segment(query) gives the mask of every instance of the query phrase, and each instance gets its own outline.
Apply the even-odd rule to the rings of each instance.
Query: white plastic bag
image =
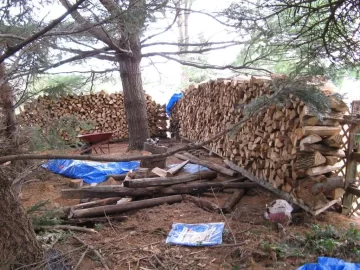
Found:
[[[279,199],[272,202],[268,205],[266,211],[264,215],[265,219],[266,219],[274,223],[278,223],[285,224],[289,223],[291,220],[291,213],[293,210],[292,206],[286,201],[284,200]]]

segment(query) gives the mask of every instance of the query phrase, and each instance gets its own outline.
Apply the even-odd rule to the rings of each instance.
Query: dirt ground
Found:
[[[352,222],[360,230],[360,220],[347,218],[331,210],[324,212],[316,217],[312,217],[305,214],[298,219],[294,219],[294,223],[285,228],[285,236],[279,232],[278,228],[264,219],[264,212],[267,205],[277,197],[261,188],[250,190],[240,201],[232,213],[226,215],[206,211],[191,203],[185,202],[154,207],[126,213],[127,219],[122,222],[111,221],[94,227],[99,233],[93,234],[76,232],[64,234],[61,240],[56,243],[54,247],[69,255],[72,264],[76,265],[84,250],[71,235],[75,235],[99,251],[106,260],[110,269],[211,269],[295,269],[305,263],[310,262],[316,262],[318,256],[288,256],[284,258],[279,258],[270,250],[265,247],[267,243],[287,244],[293,238],[309,231],[310,224],[326,225],[330,224],[338,228],[348,228]],[[165,240],[174,222],[191,223],[225,222],[225,230],[223,236],[223,244],[238,244],[238,246],[220,247],[190,247],[167,245]],[[60,190],[68,187],[69,179],[42,170],[37,179],[23,185],[21,197],[24,207],[28,208],[41,200],[49,200],[49,206],[55,208],[78,204],[80,200],[70,200],[61,198]],[[104,269],[100,261],[92,252],[88,251],[86,256],[78,269]],[[121,157],[139,154],[139,152],[126,152],[126,143],[111,144],[110,154],[104,154],[113,157]],[[231,191],[203,194],[202,197],[220,205],[231,195]],[[167,160],[168,164],[181,163],[178,159],[170,156]],[[221,159],[213,156],[206,158],[221,164]],[[177,147],[180,143],[166,142],[167,147]],[[220,177],[215,181],[223,181],[226,177]]]

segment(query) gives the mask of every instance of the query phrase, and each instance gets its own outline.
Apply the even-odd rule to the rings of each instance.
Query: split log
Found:
[[[125,180],[123,183],[124,187],[136,188],[145,187],[152,187],[161,186],[172,185],[182,183],[190,182],[198,180],[209,179],[213,179],[217,177],[217,173],[212,171],[206,171],[190,175],[186,175],[174,177],[167,177],[151,178],[137,179]]]
[[[338,149],[332,148],[324,145],[318,144],[304,144],[303,148],[299,150],[307,152],[313,152],[317,151],[321,153],[322,155],[327,156],[334,156],[339,157],[341,158],[346,156],[345,151]]]
[[[319,135],[315,134],[310,134],[310,135],[304,138],[300,141],[300,146],[302,147],[305,143],[310,144],[316,143],[322,141],[322,139]]]
[[[195,197],[190,195],[182,195],[184,201],[192,202],[193,203],[199,207],[205,210],[213,212],[215,211],[215,212],[219,211],[219,206],[207,200],[200,198]]]
[[[328,138],[323,141],[324,144],[330,147],[335,148],[340,148],[343,142],[343,140],[342,142],[343,136],[339,134],[337,135],[335,135]]]
[[[235,171],[231,170],[219,165],[213,163],[209,161],[203,160],[200,159],[188,153],[178,154],[180,153],[178,153],[174,155],[176,157],[183,160],[188,160],[192,163],[198,164],[203,166],[208,167],[208,168],[226,175],[231,176],[235,176],[237,173]]]
[[[323,137],[337,135],[341,132],[341,128],[340,126],[336,127],[322,126],[303,126],[302,129],[304,136],[307,136],[311,134],[315,134],[320,136]]]
[[[86,187],[79,189],[65,189],[60,192],[63,198],[73,199],[84,198],[94,198],[123,197],[130,196],[128,197],[158,196],[163,196],[179,194],[196,194],[208,191],[210,189],[242,189],[258,187],[256,183],[240,183],[212,182],[200,182],[202,183],[182,184],[175,185],[166,188],[162,187],[134,188],[130,188],[115,186],[104,186]]]
[[[335,171],[342,168],[342,164],[336,164],[332,166],[330,165],[320,166],[318,167],[310,168],[307,170],[306,171],[306,175],[311,176],[321,175],[327,173],[334,171]]]
[[[187,163],[188,165],[189,160],[185,160],[185,161],[179,164],[178,164],[172,168],[166,171],[171,175],[173,176],[176,175]]]
[[[83,186],[83,180],[81,179],[71,179],[69,183],[69,187],[74,188],[79,188]]]
[[[325,166],[326,165],[336,165],[334,164],[338,163],[339,159],[339,157],[333,156],[325,156],[326,160]]]
[[[312,193],[314,194],[325,193],[333,190],[337,188],[344,188],[345,186],[345,182],[343,177],[335,177],[333,178],[328,178],[326,182],[318,183],[314,184],[312,187]]]
[[[182,195],[176,195],[172,196],[144,200],[132,202],[124,204],[104,206],[101,206],[88,209],[83,209],[75,210],[72,214],[72,218],[83,218],[101,216],[105,215],[109,215],[117,213],[123,213],[129,211],[147,208],[163,204],[168,204],[180,202],[182,201]]]
[[[315,167],[325,163],[326,162],[326,158],[318,152],[313,152],[315,153],[306,153],[298,155],[296,160],[295,167],[298,170],[306,169],[311,167]]]
[[[229,198],[224,204],[222,207],[222,211],[225,213],[230,213],[235,206],[241,199],[245,194],[245,190],[243,189],[239,189],[241,190],[236,190]]]

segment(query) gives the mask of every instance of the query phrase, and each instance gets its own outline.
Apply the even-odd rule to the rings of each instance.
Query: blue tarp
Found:
[[[176,102],[183,97],[183,94],[181,93],[177,93],[173,95],[170,99],[166,107],[166,112],[169,117],[170,117],[171,113],[171,111]]]
[[[166,240],[166,243],[189,246],[206,246],[217,245],[222,244],[222,235],[224,227],[224,223],[216,223],[194,224],[174,223],[170,232]]]
[[[340,259],[328,257],[319,257],[318,259],[318,263],[311,263],[304,265],[297,269],[298,270],[360,270],[360,263],[349,263],[344,261]]]
[[[47,169],[53,172],[70,178],[77,179],[83,179],[87,184],[96,183],[100,183],[106,180],[106,176],[109,174],[120,174],[129,172],[131,170],[135,170],[141,163],[137,161],[125,162],[113,162],[105,163],[89,161],[69,160],[62,160],[53,160],[49,161],[42,166]]]

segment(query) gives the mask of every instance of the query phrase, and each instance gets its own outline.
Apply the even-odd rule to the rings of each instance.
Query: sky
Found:
[[[153,97],[159,104],[165,104],[175,92],[179,91],[181,79],[180,77],[181,67],[178,63],[167,61],[159,57],[153,57],[152,61],[158,64],[150,65],[149,59],[143,59],[142,64],[143,68],[142,75],[143,83],[145,91]],[[189,21],[189,29],[190,41],[196,40],[200,33],[207,39],[214,41],[219,41],[230,40],[234,37],[234,33],[229,33],[225,31],[223,26],[211,18],[200,14],[191,14]],[[224,65],[232,63],[235,59],[240,49],[239,47],[234,47],[221,50],[213,51],[207,54],[209,63],[219,65]],[[193,6],[193,10],[206,10],[207,12],[223,10],[233,1],[229,0],[223,0],[219,1],[213,0],[195,0]],[[345,78],[342,85],[339,89],[339,92],[345,94],[348,102],[353,99],[360,99],[360,83],[349,78]],[[96,69],[112,68],[111,64],[100,60],[92,60],[80,65],[72,66],[67,64],[52,71],[57,72],[76,70],[88,70],[90,66]],[[121,83],[119,74],[114,73],[114,80],[108,82],[95,85],[95,91],[105,90],[108,93],[121,91]],[[162,41],[176,42],[178,37],[177,27],[175,26],[172,30],[165,33],[157,38],[151,40],[151,42]],[[60,6],[42,9],[40,15],[48,14],[47,18],[56,18],[64,13],[65,9]],[[159,46],[157,47],[151,47],[150,51],[173,51],[175,46]],[[160,29],[165,28],[172,19],[171,17],[156,23],[156,27]],[[232,74],[230,71],[219,72],[218,76],[226,77]],[[144,48],[143,53],[147,53],[150,49]],[[157,28],[154,32],[159,32]],[[146,32],[145,36],[150,34]]]

